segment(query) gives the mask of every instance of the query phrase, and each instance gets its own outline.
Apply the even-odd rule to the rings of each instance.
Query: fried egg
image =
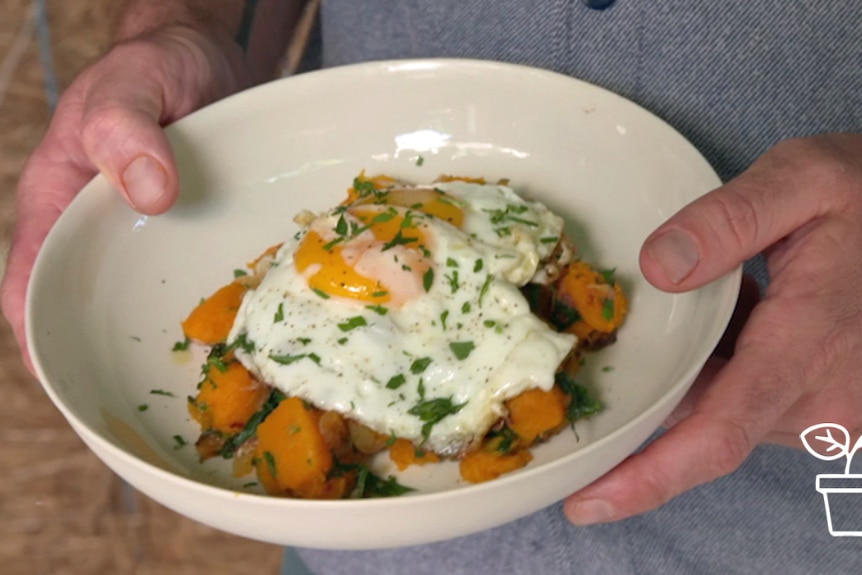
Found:
[[[541,281],[572,257],[563,238],[563,220],[540,203],[524,200],[510,186],[458,181],[411,187],[391,182],[383,189],[358,178],[347,201],[327,212],[300,216],[301,230],[280,248],[261,283],[245,295],[228,340],[242,338],[250,344],[236,351],[238,359],[262,381],[325,410],[337,411],[383,434],[406,439],[442,455],[457,455],[476,445],[505,412],[504,402],[529,388],[551,389],[556,371],[576,343],[573,335],[557,333],[534,315],[519,288],[530,281]]]

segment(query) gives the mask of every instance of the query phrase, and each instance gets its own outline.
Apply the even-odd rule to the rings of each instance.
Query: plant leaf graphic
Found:
[[[803,431],[800,436],[804,446],[809,453],[819,459],[826,461],[836,460],[847,455],[850,448],[850,435],[846,428],[839,424],[831,423],[822,423],[811,426]],[[817,432],[824,429],[825,434],[817,434]],[[838,439],[833,435],[833,432],[837,435],[843,439]]]

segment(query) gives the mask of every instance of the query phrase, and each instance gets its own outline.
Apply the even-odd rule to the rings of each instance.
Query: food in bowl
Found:
[[[531,460],[530,448],[600,407],[574,379],[585,353],[611,344],[626,314],[627,301],[611,271],[600,272],[577,258],[561,218],[540,203],[523,199],[505,182],[490,184],[481,179],[442,177],[429,185],[411,185],[386,176],[356,177],[345,201],[321,215],[304,212],[295,217],[301,228],[291,239],[266,251],[231,282],[196,307],[182,325],[187,340],[212,347],[195,397],[189,397],[189,411],[203,431],[196,444],[200,457],[233,457],[236,475],[255,472],[268,493],[304,498],[364,497],[405,493],[409,488],[371,474],[368,459],[386,450],[398,468],[456,458],[464,481],[483,482],[524,466]]]

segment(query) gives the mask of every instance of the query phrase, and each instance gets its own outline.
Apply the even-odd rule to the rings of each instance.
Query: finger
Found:
[[[21,349],[25,365],[33,371],[26,340],[24,321],[26,291],[34,261],[43,241],[61,213],[71,201],[75,194],[94,174],[93,170],[79,165],[66,156],[51,151],[52,145],[49,141],[37,148],[28,160],[20,179],[18,191],[17,219],[0,292],[0,306],[11,327]],[[37,187],[41,193],[32,193]]]
[[[742,278],[739,297],[727,328],[712,354],[698,375],[695,381],[682,400],[664,422],[664,427],[670,428],[690,415],[694,407],[712,383],[714,379],[727,362],[733,355],[737,340],[755,307],[760,300],[760,289],[755,279],[746,273]]]
[[[565,504],[565,511],[572,522],[579,525],[616,520],[655,509],[680,493],[734,471],[743,462],[755,445],[767,436],[781,416],[801,395],[801,385],[792,372],[797,366],[777,364],[771,360],[780,356],[778,349],[764,351],[760,345],[747,345],[740,348],[697,402],[690,416],[677,424],[639,453],[631,456],[609,473],[569,498]]]
[[[722,336],[713,353],[717,357],[728,359],[733,356],[738,337],[747,323],[755,307],[761,301],[760,288],[756,280],[748,274],[744,274],[741,281],[739,296],[727,328]]]
[[[715,378],[726,364],[727,360],[723,358],[714,356],[709,358],[695,380],[691,387],[680,402],[665,420],[662,426],[669,429],[673,427],[690,416],[693,412],[695,407],[713,383]]]
[[[727,273],[743,262],[820,216],[841,209],[846,195],[841,180],[827,168],[835,163],[820,146],[810,142],[794,141],[781,144],[765,155],[748,170],[725,185],[692,202],[668,220],[647,238],[640,253],[640,266],[646,278],[658,288],[669,291],[684,291],[701,286]],[[810,169],[806,167],[822,160],[827,169]],[[829,193],[811,194],[811,189],[825,189]]]
[[[81,116],[81,144],[86,157],[123,195],[132,207],[145,214],[157,214],[165,211],[176,201],[179,191],[177,170],[169,142],[160,125],[160,120],[163,114],[163,94],[161,86],[145,76],[143,71],[130,65],[112,73],[92,86],[89,97],[84,103]]]

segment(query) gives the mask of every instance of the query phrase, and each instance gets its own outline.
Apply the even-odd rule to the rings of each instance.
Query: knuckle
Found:
[[[754,446],[745,425],[730,420],[725,422],[719,435],[713,439],[713,443],[710,449],[705,452],[706,459],[704,463],[705,468],[709,470],[710,475],[717,478],[733,472],[743,463],[750,453]]]
[[[103,146],[107,142],[114,141],[123,128],[128,125],[128,111],[118,105],[112,104],[102,104],[90,110],[83,119],[81,131],[81,140],[85,149],[91,151]]]
[[[822,205],[833,210],[844,210],[854,206],[862,209],[862,189],[859,184],[862,173],[857,158],[844,147],[842,138],[824,137],[793,138],[780,143],[774,149],[776,153],[793,172],[795,179],[808,185],[829,192],[822,195]]]
[[[734,188],[725,188],[721,194],[714,194],[710,197],[711,201],[710,210],[714,216],[707,219],[712,223],[716,235],[722,238],[722,243],[730,241],[736,250],[746,250],[756,243],[760,234],[761,224],[756,206],[751,201],[743,192]]]

